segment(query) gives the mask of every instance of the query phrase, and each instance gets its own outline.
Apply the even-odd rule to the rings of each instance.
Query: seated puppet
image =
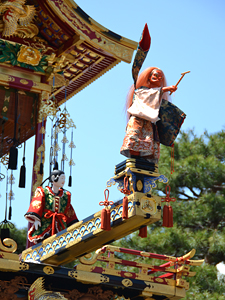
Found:
[[[65,181],[65,172],[58,170],[54,170],[48,179],[49,179],[52,185],[51,187],[47,186],[48,187],[42,188],[41,186],[36,189],[34,197],[31,202],[28,210],[24,217],[33,224],[28,233],[28,239],[35,244],[52,235],[64,229],[78,221],[76,214],[71,204],[71,193],[63,189]]]

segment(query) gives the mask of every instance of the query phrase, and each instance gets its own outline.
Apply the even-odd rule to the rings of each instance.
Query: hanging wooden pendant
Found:
[[[65,161],[68,161],[68,159],[66,155],[66,143],[68,143],[69,142],[66,135],[67,131],[67,115],[66,103],[64,107],[64,108],[61,114],[60,115],[60,128],[62,129],[63,135],[63,139],[61,140],[62,144],[62,151],[61,166],[61,170],[64,171],[65,165]],[[66,91],[65,93],[65,100],[66,98]]]
[[[8,204],[8,189],[9,181],[8,174],[8,170],[7,168],[6,181],[6,195],[5,212],[5,218],[1,223],[0,221],[1,234],[1,238],[2,242],[3,242],[5,238],[9,238],[10,236],[10,229],[13,229],[15,225],[7,220]],[[5,174],[4,176],[1,172],[1,177],[0,175],[1,180],[5,178]],[[11,220],[12,209],[11,207],[10,211],[9,215]]]
[[[24,142],[24,150],[23,157],[22,161],[23,159],[23,164],[20,169],[20,173],[19,186],[21,188],[25,188],[26,174],[25,159],[25,148],[26,142]]]
[[[54,133],[53,137],[54,135],[54,146],[53,150],[54,154],[54,165],[53,170],[57,170],[59,169],[58,164],[58,151],[60,151],[61,150],[58,143],[58,135],[61,131],[59,125],[59,120],[57,115],[56,120],[56,122],[54,126],[52,127],[55,127]]]
[[[70,172],[68,186],[71,187],[72,185],[72,166],[76,165],[75,164],[72,157],[73,148],[75,148],[76,147],[73,141],[73,130],[72,128],[71,137],[71,142],[69,146],[70,149],[71,147],[70,159],[69,164],[70,168]]]
[[[9,182],[8,182],[10,185],[10,193],[9,191],[8,199],[10,204],[9,208],[9,212],[8,219],[11,220],[12,214],[12,200],[14,200],[14,194],[12,189],[12,185],[16,182],[14,181],[15,179],[13,175],[13,171],[11,171],[11,174],[9,178]]]

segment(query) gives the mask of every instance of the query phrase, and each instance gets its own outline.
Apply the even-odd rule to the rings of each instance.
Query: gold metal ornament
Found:
[[[2,163],[5,167],[8,166],[9,160],[9,154],[5,154],[5,155],[1,157],[0,161],[1,165]]]
[[[129,287],[133,285],[133,282],[129,279],[124,279],[123,278],[122,283],[125,287]]]
[[[8,183],[10,184],[14,184],[15,182],[15,178],[12,173],[11,174],[8,179]]]
[[[64,153],[62,157],[62,161],[68,161],[68,159],[65,153]]]
[[[138,192],[139,191],[141,191],[143,187],[143,184],[141,180],[138,180],[137,184],[136,184]]]
[[[0,4],[0,13],[3,15],[2,20],[4,24],[4,26],[2,34],[4,37],[9,37],[13,35],[30,38],[33,37],[38,34],[38,29],[36,25],[32,24],[31,23],[35,15],[35,7],[32,5],[25,5],[26,0],[15,0],[13,1],[4,1],[4,2]]]
[[[69,143],[69,148],[76,148],[76,147],[73,141],[71,141],[70,145]]]
[[[46,134],[46,131],[43,125],[39,131],[40,134]]]
[[[54,146],[53,147],[53,155],[55,156],[57,152],[61,150],[61,149],[58,143],[56,142]]]
[[[14,253],[17,249],[17,243],[13,240],[9,238],[5,238],[3,241],[3,244],[0,238],[0,250],[6,252],[10,253]]]
[[[51,275],[49,274],[54,274],[54,268],[50,266],[46,266],[43,268],[43,272],[46,274]]]
[[[69,141],[65,135],[64,136],[61,142],[64,143],[68,143]]]
[[[36,49],[28,46],[22,45],[18,54],[17,60],[22,63],[25,63],[29,65],[36,66],[38,65],[42,57],[41,53]]]
[[[62,294],[58,292],[46,291],[44,287],[44,277],[40,277],[32,284],[28,292],[28,300],[47,300],[51,299],[52,300],[56,299],[67,300]]]
[[[70,159],[69,164],[69,166],[75,166],[75,161],[74,163],[73,159]]]

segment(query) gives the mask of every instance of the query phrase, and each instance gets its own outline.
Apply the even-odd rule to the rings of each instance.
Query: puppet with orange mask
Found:
[[[164,74],[159,68],[154,67],[150,67],[145,70],[138,76],[139,71],[150,47],[150,36],[148,30],[147,23],[146,25],[138,49],[134,62],[132,71],[134,80],[134,83],[131,87],[127,97],[127,111],[129,119],[126,129],[126,134],[124,138],[120,153],[129,158],[143,158],[152,163],[157,164],[160,156],[160,143],[168,146],[172,146],[174,141],[185,118],[185,114],[177,107],[168,101],[168,92],[172,93],[177,90],[177,85],[167,86]]]

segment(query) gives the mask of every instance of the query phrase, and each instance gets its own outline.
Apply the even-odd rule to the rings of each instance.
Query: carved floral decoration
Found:
[[[21,276],[16,276],[15,278],[10,280],[11,281],[6,281],[0,280],[0,295],[1,300],[18,299],[16,295],[15,294],[20,288],[24,288],[25,290],[25,284],[27,284],[27,280],[25,277]],[[26,296],[26,298],[25,299],[24,297],[19,299],[23,300],[28,298]]]
[[[110,300],[113,298],[114,294],[111,290],[103,291],[101,287],[97,286],[98,287],[92,287],[88,289],[87,293],[82,293],[75,289],[71,291],[70,290],[68,294],[65,294],[65,297],[70,300],[76,300],[80,299],[85,300],[87,299],[88,300],[92,299],[97,300]]]
[[[13,44],[6,41],[0,40],[0,63],[2,62],[9,63],[14,66],[14,65],[34,70],[35,71],[41,72],[45,73],[45,68],[47,67],[48,63],[47,58],[49,57],[46,55],[42,55],[40,51],[39,50],[32,47],[18,44]]]
[[[22,45],[19,52],[18,53],[17,61],[22,63],[26,63],[26,64],[34,66],[38,66],[40,61],[42,57],[41,53],[38,50],[28,46]]]

